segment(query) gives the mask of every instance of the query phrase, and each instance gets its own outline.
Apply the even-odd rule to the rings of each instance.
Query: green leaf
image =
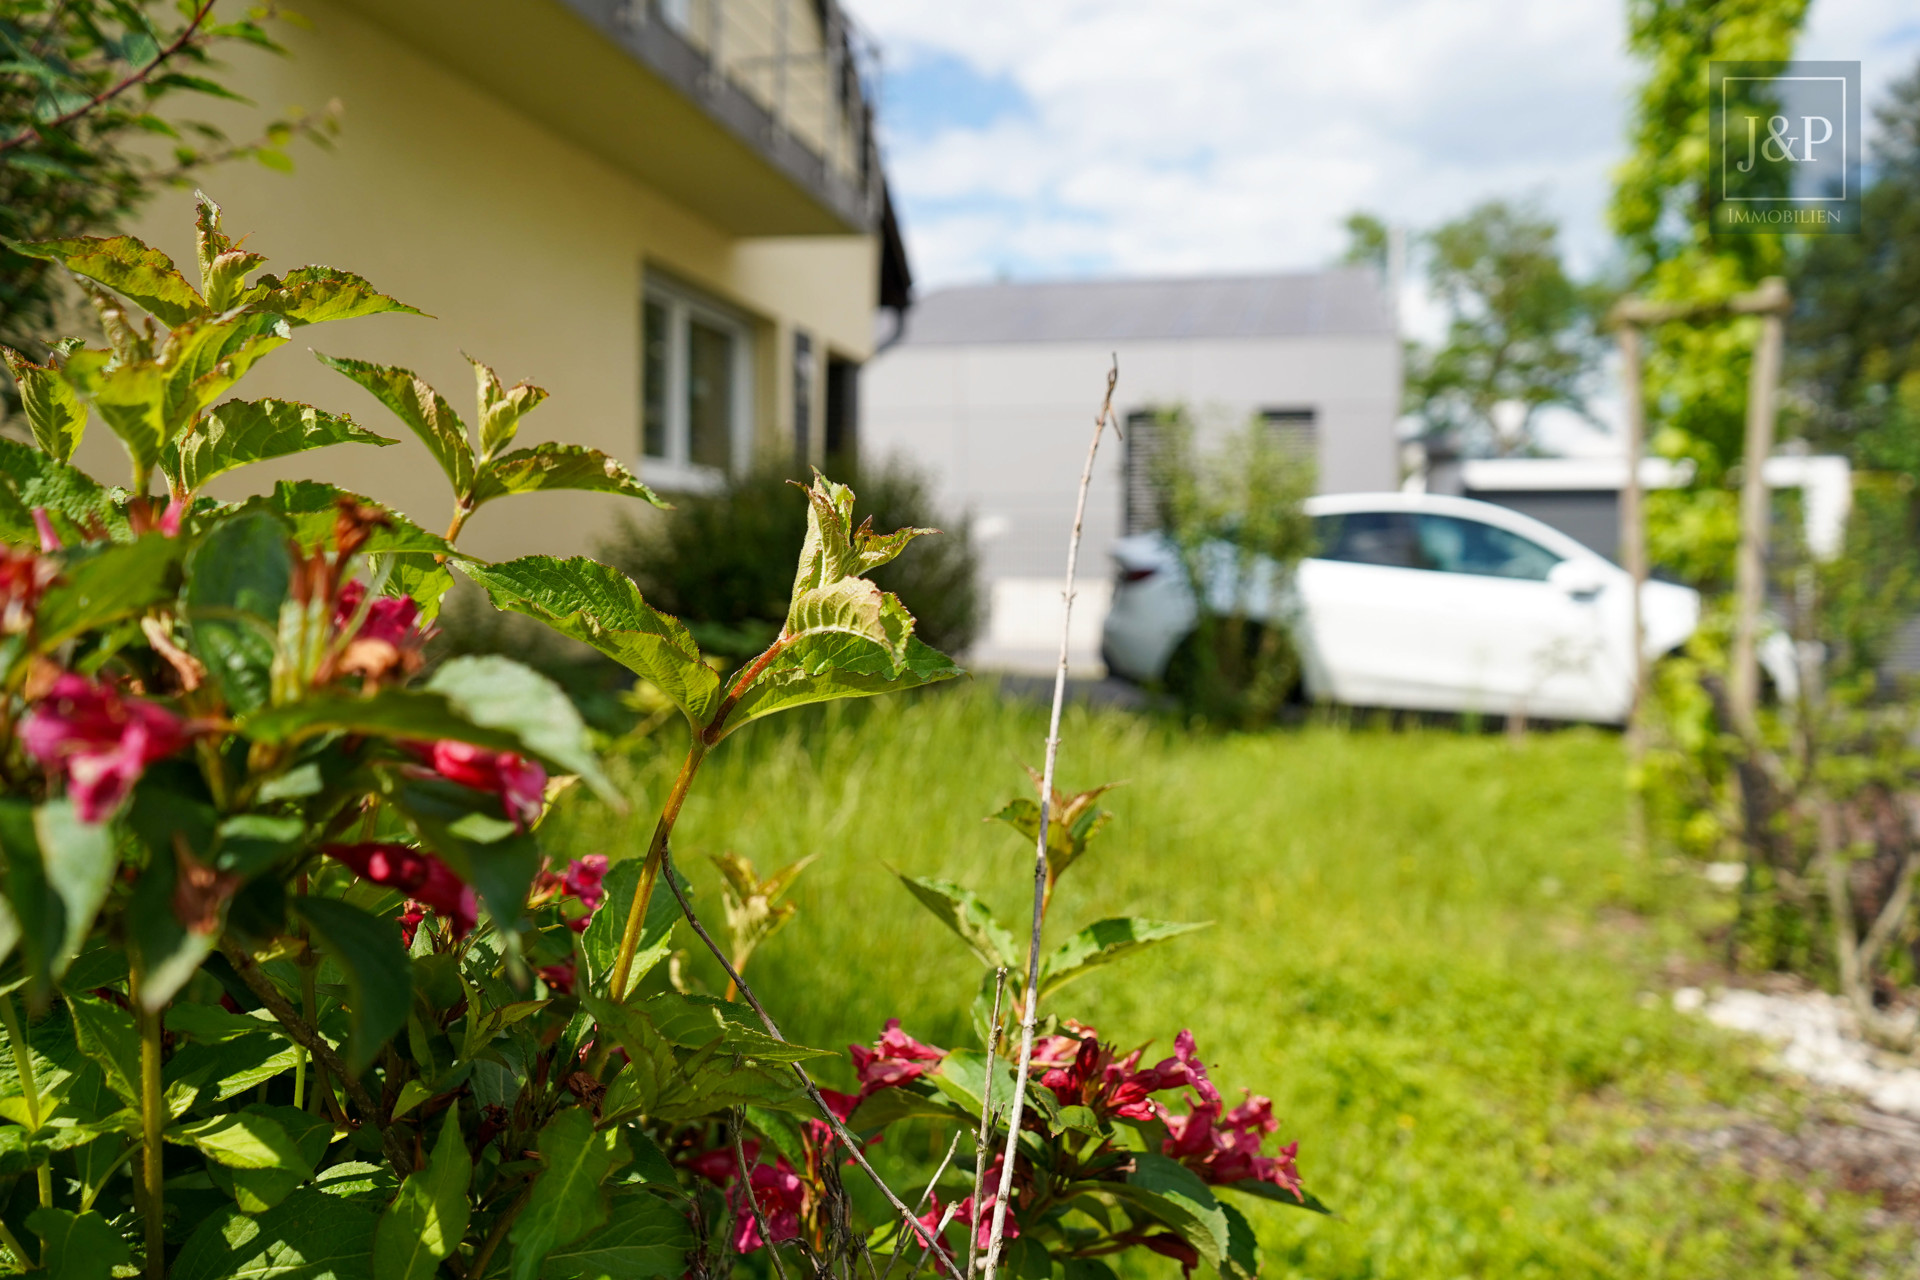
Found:
[[[798,639],[843,635],[867,640],[883,648],[894,666],[904,661],[906,647],[914,623],[896,597],[884,592],[865,578],[848,578],[802,594],[793,600],[787,627],[788,634]]]
[[[126,1242],[115,1228],[97,1212],[75,1213],[57,1208],[41,1207],[26,1216],[27,1226],[40,1238],[44,1251],[44,1268],[49,1280],[108,1280],[116,1266],[131,1266],[131,1255]]]
[[[474,725],[445,696],[425,690],[388,686],[371,696],[340,694],[313,695],[301,702],[258,712],[243,722],[242,729],[253,740],[277,745],[327,733],[359,734],[406,740],[451,739],[498,751],[526,752],[530,749],[513,732]]]
[[[598,450],[574,444],[544,443],[501,455],[480,470],[472,502],[475,507],[500,497],[546,490],[572,490],[612,493],[635,497],[659,507],[667,506],[618,460]]]
[[[445,696],[452,708],[476,726],[513,734],[530,752],[567,772],[577,774],[613,807],[624,807],[624,799],[602,771],[585,724],[571,701],[555,682],[530,668],[496,655],[457,657],[443,664],[427,683],[426,690]]]
[[[351,1199],[304,1188],[264,1213],[251,1217],[229,1209],[217,1212],[203,1222],[184,1246],[170,1269],[170,1280],[357,1280],[370,1274],[376,1216],[373,1210]]]
[[[631,857],[614,864],[604,879],[606,899],[580,939],[580,950],[588,962],[592,983],[597,988],[609,979],[643,868],[643,858]],[[664,885],[658,885],[649,901],[640,939],[629,974],[629,984],[637,985],[641,978],[669,954],[673,929],[681,915],[677,902]],[[605,992],[618,1001],[628,993]]]
[[[1227,1188],[1243,1194],[1296,1208],[1302,1208],[1332,1217],[1333,1211],[1303,1186],[1299,1196],[1288,1190],[1267,1182],[1254,1179],[1245,1179],[1232,1183],[1224,1184]]]
[[[469,1218],[468,1188],[472,1175],[472,1163],[458,1123],[457,1106],[448,1108],[439,1137],[426,1167],[408,1176],[396,1198],[381,1217],[375,1236],[373,1267],[374,1280],[429,1280],[437,1272],[439,1262],[452,1254],[465,1235]]]
[[[244,285],[244,278],[252,269],[266,261],[263,256],[234,248],[232,240],[221,231],[221,208],[202,192],[196,192],[196,259],[200,270],[203,294],[211,310],[223,312],[234,306]]]
[[[1041,971],[1041,994],[1043,998],[1096,968],[1175,937],[1207,927],[1207,923],[1174,923],[1135,918],[1109,918],[1097,922],[1079,931],[1043,960]]]
[[[446,474],[458,498],[465,499],[474,491],[475,461],[466,425],[436,391],[409,370],[315,353],[322,363],[350,378],[374,395],[419,436]]]
[[[50,976],[57,981],[80,951],[107,896],[119,864],[112,829],[108,823],[82,823],[71,801],[63,798],[37,807],[32,818],[47,881],[63,906],[64,939],[52,956]]]
[[[928,878],[912,877],[896,872],[897,876],[911,893],[967,944],[982,961],[991,967],[1018,968],[1016,945],[1011,933],[993,919],[990,909],[973,893],[954,884]]]
[[[8,242],[8,248],[25,256],[56,262],[76,274],[100,283],[143,308],[168,327],[175,327],[207,312],[204,302],[167,256],[127,234],[101,238],[83,236],[26,243]]]
[[[294,1170],[302,1179],[313,1176],[313,1166],[279,1123],[270,1116],[250,1111],[242,1111],[212,1117],[192,1124],[176,1126],[165,1131],[165,1139],[178,1145],[190,1145],[214,1161],[233,1168],[253,1170]]]
[[[33,507],[46,507],[58,533],[69,542],[77,541],[94,529],[123,541],[130,537],[125,511],[115,503],[113,494],[80,470],[19,441],[0,438],[0,483],[18,502],[18,509],[1,512],[0,535],[12,541],[37,544],[37,533],[28,514]]]
[[[384,1044],[405,1025],[411,998],[411,966],[396,925],[336,899],[308,896],[295,899],[293,909],[309,923],[321,947],[344,971],[348,984],[351,1026],[346,1055],[350,1070],[363,1072]]]
[[[976,1122],[982,1108],[987,1066],[984,1053],[973,1049],[956,1049],[948,1054],[928,1078],[938,1091],[958,1103]],[[996,1109],[1009,1104],[1013,1096],[1015,1079],[1012,1067],[1004,1058],[993,1059],[993,1093]]]
[[[177,443],[178,461],[173,471],[182,489],[196,490],[215,477],[248,464],[341,443],[391,445],[398,441],[365,430],[343,415],[330,414],[298,402],[270,399],[258,401],[227,401],[206,413],[193,430]]]
[[[296,326],[363,317],[369,315],[394,312],[416,315],[426,314],[374,289],[366,280],[352,273],[325,266],[313,265],[292,269],[282,279],[265,274],[243,296],[244,303],[277,313]]]
[[[387,523],[373,530],[361,551],[369,555],[393,553],[462,557],[448,542],[381,504],[334,486],[313,481],[279,481],[271,496],[252,500],[242,508],[260,506],[285,516],[293,528],[295,541],[308,555],[321,548],[331,549],[339,499],[346,496],[358,504],[379,510]]]
[[[166,412],[167,378],[164,370],[149,361],[107,367],[108,353],[84,350],[71,354],[63,368],[66,378],[122,441],[137,466],[147,470],[158,464],[170,436]]]
[[[1201,1178],[1174,1160],[1155,1153],[1143,1152],[1134,1154],[1134,1168],[1121,1183],[1097,1183],[1098,1188],[1118,1197],[1127,1207],[1169,1227],[1194,1246],[1205,1260],[1217,1267],[1225,1256],[1229,1242],[1229,1226],[1223,1210]]]
[[[169,1099],[178,1100],[177,1110],[192,1105],[223,1101],[246,1092],[294,1068],[296,1050],[281,1034],[268,1033],[263,1025],[261,1033],[216,1044],[189,1043],[182,1046],[169,1057],[162,1072]]]
[[[812,703],[902,691],[966,674],[952,660],[913,637],[906,641],[904,661],[895,666],[885,646],[862,637],[843,634],[821,634],[800,639],[782,651],[746,690],[725,724],[722,737],[765,715]]]
[[[852,523],[854,495],[848,487],[835,483],[816,473],[814,483],[805,491],[809,502],[808,528],[801,551],[792,596],[794,602],[813,591],[830,586],[842,579],[859,576],[896,558],[913,539],[936,531],[909,527],[884,536],[872,532],[870,519],[856,530]]]
[[[682,1209],[668,1201],[645,1192],[618,1196],[612,1201],[609,1225],[549,1253],[539,1273],[546,1280],[649,1280],[653,1277],[676,1278],[685,1272],[687,1256],[698,1244]]]
[[[78,944],[70,925],[66,899],[54,883],[42,843],[40,815],[24,800],[0,799],[0,861],[4,864],[12,942],[23,943],[24,960],[35,1002],[43,1001]],[[89,840],[89,849],[97,849],[97,842]]]
[[[201,409],[217,400],[259,360],[291,339],[291,329],[283,319],[270,313],[238,312],[195,320],[170,332],[155,361],[164,374],[163,417],[169,446]]]
[[[286,523],[269,514],[254,511],[224,521],[196,547],[188,560],[184,601],[194,647],[235,714],[244,716],[267,704],[270,696],[276,633],[280,612],[289,592],[293,570]]]
[[[153,532],[131,543],[109,546],[91,554],[71,556],[61,581],[44,594],[37,620],[36,639],[40,651],[48,652],[71,638],[143,611],[173,596],[175,571],[184,548],[181,541]]]
[[[67,993],[65,998],[72,1018],[76,1042],[80,1052],[99,1066],[109,1088],[122,1099],[135,1106],[140,1105],[140,1043],[133,1016],[117,1006],[94,997]]]
[[[278,1031],[278,1024],[271,1019],[230,1012],[220,1006],[181,1001],[168,1007],[164,1020],[166,1031],[205,1044],[219,1044],[266,1031]]]
[[[209,1163],[207,1169],[214,1182],[233,1196],[243,1212],[260,1213],[272,1208],[310,1179],[311,1173],[324,1158],[332,1139],[332,1123],[323,1117],[287,1106],[273,1106],[257,1103],[244,1107],[244,1113],[269,1119],[277,1123],[292,1141],[303,1163],[269,1168],[234,1168],[222,1163]]]
[[[668,1042],[688,1048],[702,1048],[718,1042],[726,1054],[746,1056],[772,1062],[798,1062],[839,1056],[836,1051],[816,1049],[772,1037],[735,1019],[752,1016],[746,1006],[728,1004],[710,997],[666,991],[637,1002]]]
[[[570,1108],[557,1112],[540,1132],[537,1150],[543,1166],[534,1181],[526,1204],[508,1235],[513,1245],[512,1280],[536,1280],[547,1254],[594,1231],[608,1220],[608,1197],[601,1184],[627,1157],[618,1129],[595,1131],[591,1115],[580,1108]]]
[[[198,770],[185,762],[163,762],[150,768],[135,789],[126,822],[147,849],[147,863],[135,883],[129,909],[123,914],[130,951],[139,958],[144,973],[140,999],[156,1010],[164,1006],[197,969],[215,944],[215,936],[186,929],[175,915],[172,903],[177,880],[176,839],[191,849],[208,850],[216,845],[217,815],[204,798]]]
[[[464,564],[461,569],[486,590],[495,607],[534,616],[562,634],[589,645],[661,688],[697,729],[709,721],[719,703],[719,677],[702,659],[697,643],[679,620],[650,608],[633,582],[616,568],[582,557],[566,559],[544,556],[531,556],[494,565]]]
[[[71,387],[57,370],[34,364],[12,348],[0,347],[0,353],[15,381],[30,429],[40,449],[58,461],[67,463],[82,437],[86,423],[86,411]]]
[[[1220,1267],[1221,1275],[1229,1280],[1258,1280],[1260,1273],[1260,1253],[1257,1236],[1251,1225],[1240,1211],[1230,1204],[1221,1203],[1220,1207],[1228,1227],[1228,1241]]]
[[[523,382],[508,390],[504,388],[494,370],[481,362],[468,357],[476,375],[482,457],[492,458],[511,441],[517,432],[520,419],[547,398],[547,391]]]

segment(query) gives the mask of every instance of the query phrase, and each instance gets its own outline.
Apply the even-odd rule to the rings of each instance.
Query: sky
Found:
[[[986,280],[1248,272],[1318,266],[1342,252],[1346,214],[1365,208],[1413,230],[1432,226],[1492,196],[1531,199],[1560,219],[1570,262],[1584,274],[1603,266],[1612,250],[1604,219],[1610,171],[1623,155],[1627,107],[1637,68],[1624,54],[1624,0],[908,0],[849,0],[854,18],[882,48],[882,142],[919,289]],[[1815,0],[1797,56],[1861,61],[1869,109],[1888,83],[1920,63],[1920,8],[1910,0]]]

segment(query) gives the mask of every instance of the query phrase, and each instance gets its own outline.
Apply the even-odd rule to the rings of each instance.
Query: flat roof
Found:
[[[903,345],[1031,343],[1078,341],[1232,339],[1308,336],[1379,336],[1397,341],[1395,318],[1378,274],[1368,267],[1345,267],[1295,273],[1160,279],[1121,279],[991,284],[940,289],[923,295],[906,315]]]

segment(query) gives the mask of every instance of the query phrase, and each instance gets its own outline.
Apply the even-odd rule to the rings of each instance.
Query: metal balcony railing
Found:
[[[879,78],[879,47],[854,25],[835,0],[614,0],[613,18],[637,53],[675,81],[693,80],[683,86],[715,114],[802,181],[819,188],[824,201],[860,226],[875,227],[881,213],[884,184],[873,131]]]

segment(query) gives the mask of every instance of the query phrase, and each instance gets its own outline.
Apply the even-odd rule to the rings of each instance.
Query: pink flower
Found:
[[[172,499],[160,518],[157,527],[164,537],[173,538],[178,536],[180,526],[188,505],[185,497],[176,495]]]
[[[327,846],[325,852],[373,883],[397,889],[422,906],[450,920],[455,938],[463,937],[477,923],[477,899],[473,888],[461,881],[445,863],[433,855],[398,843],[366,843]]]
[[[949,1051],[915,1041],[900,1030],[900,1019],[888,1019],[882,1034],[872,1048],[848,1046],[861,1086],[860,1095],[863,1099],[880,1089],[904,1084],[925,1074],[928,1064],[940,1061]]]
[[[62,542],[53,526],[46,507],[35,507],[32,511],[32,519],[39,537],[40,549],[44,554],[62,549]]]
[[[81,820],[88,823],[103,821],[117,809],[149,764],[184,747],[188,736],[184,723],[170,711],[142,699],[124,697],[113,687],[67,672],[56,679],[48,695],[36,705],[19,730],[24,749],[50,771],[63,775]]]
[[[603,880],[608,868],[608,860],[604,855],[594,854],[581,859],[571,860],[562,880],[565,891],[571,894],[587,909],[587,920],[601,907],[606,896]],[[581,924],[579,929],[584,930],[585,925]]]
[[[1278,1129],[1270,1099],[1249,1094],[1241,1105],[1222,1113],[1223,1101],[1195,1054],[1191,1032],[1183,1031],[1176,1042],[1179,1064],[1187,1070],[1198,1097],[1187,1115],[1176,1115],[1156,1103],[1156,1112],[1169,1130],[1161,1150],[1212,1184],[1229,1184],[1249,1180],[1267,1182],[1304,1199],[1295,1160],[1299,1143],[1292,1143],[1271,1157],[1260,1154],[1264,1138]]]
[[[564,962],[552,965],[544,966],[537,970],[538,975],[548,987],[562,995],[569,996],[573,994],[577,974],[575,962],[570,959]]]
[[[470,744],[447,740],[429,744],[413,744],[411,749],[436,772],[453,782],[478,790],[500,794],[506,814],[517,826],[525,828],[538,819],[543,807],[547,776],[543,766],[511,753],[490,751]]]
[[[32,625],[41,595],[59,574],[60,567],[57,561],[24,549],[0,547],[0,634],[12,635],[26,631]]]
[[[359,673],[375,683],[394,674],[411,675],[425,663],[421,652],[429,634],[418,626],[418,606],[410,596],[380,596],[367,603],[366,587],[356,580],[342,584],[335,598],[334,624],[347,640],[336,664],[338,672]],[[366,613],[350,636],[346,632],[365,602]]]
[[[1192,1085],[1204,1095],[1217,1097],[1201,1063],[1195,1058],[1191,1034],[1183,1031],[1176,1041],[1176,1055],[1148,1068],[1137,1067],[1144,1050],[1137,1050],[1116,1062],[1112,1048],[1099,1042],[1093,1030],[1085,1027],[1072,1061],[1045,1071],[1039,1082],[1053,1091],[1063,1105],[1085,1105],[1100,1115],[1148,1121],[1159,1113],[1149,1095],[1170,1088]],[[1048,1037],[1048,1061],[1061,1062],[1066,1037]]]
[[[984,1194],[982,1206],[976,1214],[973,1195],[961,1200],[952,1222],[972,1227],[978,1248],[985,1249],[990,1242],[994,1209],[998,1201],[997,1190],[1004,1157],[998,1154],[982,1180]],[[936,1193],[931,1199],[931,1211],[917,1219],[920,1229],[917,1233],[923,1244],[931,1240],[945,1212]],[[1003,1227],[1003,1239],[1019,1238],[1020,1232],[1010,1205]]]
[[[756,1164],[760,1144],[748,1139],[741,1144],[751,1168],[747,1183],[775,1244],[799,1236],[801,1216],[807,1207],[808,1191],[803,1181],[783,1156],[772,1165]],[[739,1163],[730,1147],[701,1153],[687,1161],[687,1166],[695,1173],[728,1190],[735,1221],[732,1242],[736,1252],[746,1254],[765,1245],[753,1209],[739,1192]]]
[[[410,899],[404,904],[402,914],[395,919],[400,928],[403,945],[410,950],[414,943],[419,925],[425,920],[426,908],[420,901]]]

